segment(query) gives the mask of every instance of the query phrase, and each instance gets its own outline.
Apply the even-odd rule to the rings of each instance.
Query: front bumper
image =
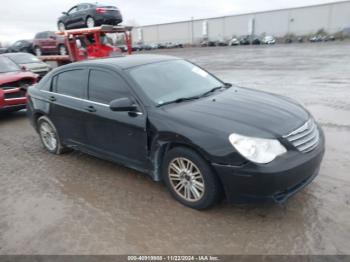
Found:
[[[25,91],[24,91],[20,88],[12,88],[10,89],[4,90],[0,89],[0,112],[9,112],[19,110],[26,108],[26,102],[27,100],[25,96]]]
[[[266,165],[258,165],[250,163],[238,167],[218,164],[212,164],[212,165],[219,177],[224,188],[226,196],[229,202],[234,203],[238,203],[265,200],[271,200],[278,203],[283,203],[290,197],[299,191],[307,185],[317,176],[325,151],[325,141],[323,133],[320,131],[320,140],[317,148],[311,152],[304,154],[297,151],[291,151],[275,160],[271,163]]]

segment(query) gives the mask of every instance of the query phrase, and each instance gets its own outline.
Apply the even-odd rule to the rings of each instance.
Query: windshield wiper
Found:
[[[225,85],[215,87],[208,91],[200,95],[199,97],[204,97],[210,94],[215,92],[216,91],[224,88],[227,89],[231,87],[233,85],[227,84],[223,84]]]
[[[233,86],[230,84],[224,84],[224,85],[212,88],[212,89],[202,94],[201,95],[184,98],[179,98],[171,101],[163,102],[165,103],[160,103],[156,106],[159,107],[160,107],[164,105],[175,103],[179,103],[187,101],[194,100],[204,97],[210,94],[210,93],[214,93],[217,90],[223,89],[223,88],[227,89]]]
[[[157,107],[160,107],[168,104],[177,103],[181,103],[187,101],[195,100],[200,98],[200,96],[192,96],[194,97],[180,98],[176,99],[171,101],[169,101],[162,103],[158,104]]]

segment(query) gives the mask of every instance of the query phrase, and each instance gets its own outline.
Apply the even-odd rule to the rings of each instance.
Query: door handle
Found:
[[[85,110],[92,113],[97,111],[94,106],[89,106],[85,108]]]
[[[56,99],[54,96],[50,96],[49,99],[49,101],[53,102],[57,100]]]

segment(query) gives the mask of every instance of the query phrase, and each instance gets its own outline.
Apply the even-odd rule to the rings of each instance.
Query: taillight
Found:
[[[101,14],[102,13],[106,13],[107,9],[105,8],[96,8],[96,12]]]

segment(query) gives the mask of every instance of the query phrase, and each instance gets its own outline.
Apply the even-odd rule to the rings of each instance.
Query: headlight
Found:
[[[286,148],[277,140],[273,139],[265,139],[252,137],[248,137],[236,134],[232,134],[229,136],[229,140],[231,143],[240,154],[247,159],[253,162],[261,164],[266,164],[271,162],[278,156],[283,154],[287,152]]]

